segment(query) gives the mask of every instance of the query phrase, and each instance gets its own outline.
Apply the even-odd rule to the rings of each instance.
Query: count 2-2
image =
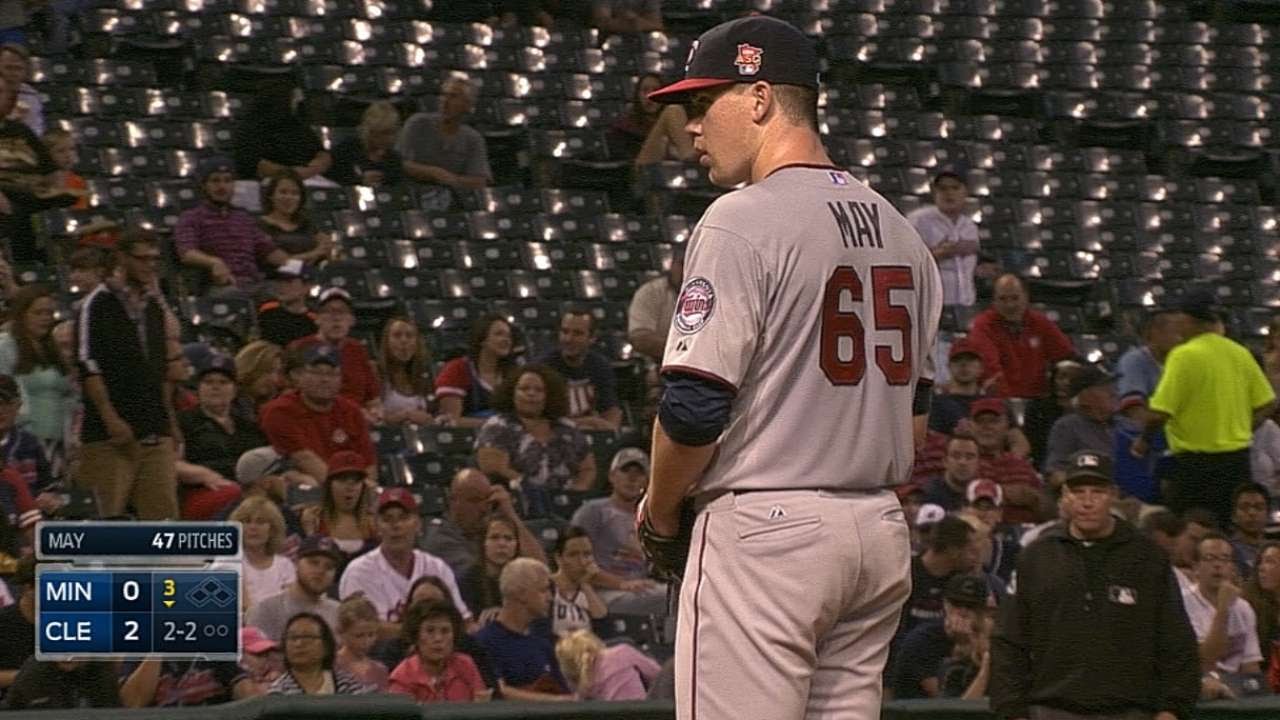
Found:
[[[169,642],[175,641],[196,642],[198,638],[197,631],[197,623],[189,621],[180,624],[172,621],[166,621],[163,623],[164,629],[164,641]]]

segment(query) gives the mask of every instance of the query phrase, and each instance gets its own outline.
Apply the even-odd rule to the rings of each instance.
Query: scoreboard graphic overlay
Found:
[[[44,522],[37,527],[36,615],[37,619],[36,656],[41,661],[81,658],[175,658],[237,661],[240,652],[241,558],[241,529],[239,523],[116,523]]]

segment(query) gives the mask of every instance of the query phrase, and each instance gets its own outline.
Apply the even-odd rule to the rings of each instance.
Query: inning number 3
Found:
[[[858,385],[865,377],[867,353],[864,324],[854,311],[840,309],[841,299],[846,293],[853,303],[864,303],[864,285],[855,268],[848,266],[838,266],[832,273],[825,286],[822,308],[820,364],[822,371],[833,385]],[[871,308],[876,330],[901,332],[902,359],[894,359],[892,346],[879,344],[874,346],[874,358],[889,385],[909,385],[912,370],[911,331],[911,317],[906,307],[892,302],[890,293],[894,290],[914,290],[914,281],[911,268],[907,266],[876,266],[871,268]],[[848,357],[841,358],[841,340],[847,340]]]

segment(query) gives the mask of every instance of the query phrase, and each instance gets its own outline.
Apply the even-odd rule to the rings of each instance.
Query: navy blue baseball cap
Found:
[[[223,353],[214,351],[210,353],[203,363],[197,366],[197,377],[201,379],[212,373],[220,373],[234,382],[236,378],[236,368],[234,360],[229,356]]]
[[[935,185],[942,179],[948,177],[954,178],[963,183],[967,183],[967,168],[961,164],[957,163],[944,165],[936,170],[932,179],[931,184]]]
[[[341,368],[341,359],[336,349],[331,345],[327,343],[315,343],[308,346],[304,352],[304,362],[306,366],[310,366],[320,364],[325,364],[335,367]]]
[[[199,163],[197,170],[198,179],[202,183],[215,173],[224,172],[234,174],[235,170],[234,164],[230,158],[222,155],[214,155],[206,158]]]
[[[749,16],[720,24],[707,31],[694,42],[686,63],[684,79],[650,93],[648,99],[661,103],[678,104],[688,102],[692,93],[703,89],[738,83],[764,82],[818,88],[819,63],[814,43],[799,29],[782,20],[765,16]]]
[[[1178,306],[1179,310],[1192,318],[1205,322],[1213,322],[1221,319],[1221,308],[1216,294],[1211,287],[1198,286],[1189,290],[1182,299]]]

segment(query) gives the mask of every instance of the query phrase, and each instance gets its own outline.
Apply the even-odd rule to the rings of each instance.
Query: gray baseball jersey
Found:
[[[781,168],[760,182],[720,197],[708,208],[689,240],[683,286],[674,313],[662,369],[713,378],[736,389],[729,422],[720,439],[720,449],[697,486],[698,494],[714,490],[822,488],[865,489],[896,485],[908,480],[913,460],[912,396],[919,379],[933,379],[932,353],[942,306],[942,288],[937,265],[916,231],[884,198],[838,168],[798,165]]]

